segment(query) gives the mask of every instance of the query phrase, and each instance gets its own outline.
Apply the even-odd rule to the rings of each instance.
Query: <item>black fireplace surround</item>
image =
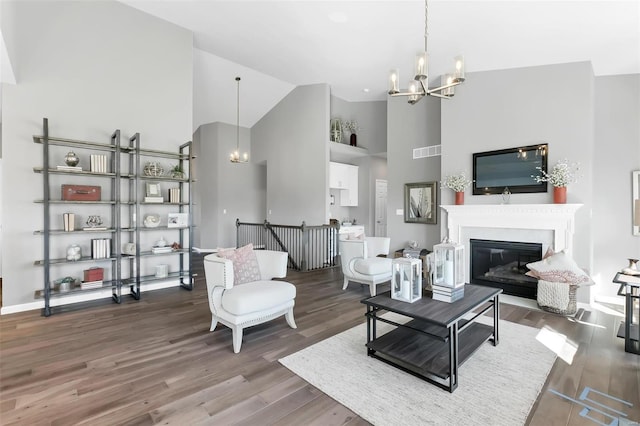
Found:
[[[484,285],[503,289],[503,293],[532,299],[536,299],[537,293],[537,279],[524,274],[528,271],[527,263],[539,261],[542,256],[542,244],[506,241],[470,239],[470,283]]]

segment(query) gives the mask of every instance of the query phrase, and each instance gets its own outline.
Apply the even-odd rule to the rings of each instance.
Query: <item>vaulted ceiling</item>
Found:
[[[121,0],[126,4],[193,31],[196,51],[194,59],[194,129],[204,123],[219,121],[236,124],[235,75],[241,76],[241,125],[250,127],[295,86],[317,83],[328,83],[334,95],[349,101],[385,100],[389,68],[399,67],[405,87],[413,66],[414,54],[424,47],[424,3],[420,1],[255,1]],[[534,1],[434,0],[429,2],[429,74],[432,79],[451,70],[454,55],[464,54],[468,72],[582,61],[592,61],[595,76],[640,73],[640,1]]]

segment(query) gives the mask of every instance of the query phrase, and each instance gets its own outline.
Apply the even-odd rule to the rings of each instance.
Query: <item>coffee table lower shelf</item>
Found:
[[[369,355],[424,377],[431,375],[446,380],[450,378],[450,347],[447,330],[443,328],[442,339],[435,339],[427,335],[418,333],[414,330],[424,328],[424,322],[413,320],[403,325],[412,328],[399,327],[379,337],[366,345],[369,350]],[[458,334],[458,365],[462,365],[483,343],[490,339],[493,334],[493,327],[488,325],[474,322]]]

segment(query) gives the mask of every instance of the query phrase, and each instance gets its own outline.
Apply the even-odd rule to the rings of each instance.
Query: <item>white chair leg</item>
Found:
[[[376,284],[372,283],[368,285],[370,286],[370,291],[371,297],[377,296],[376,295]]]
[[[344,277],[343,288],[343,290],[346,290],[348,285],[349,281],[347,277]]]
[[[293,311],[293,307],[291,307],[287,312],[285,315],[285,318],[288,324],[291,328],[295,329],[298,327],[297,326],[294,319]]]
[[[233,343],[233,347],[234,353],[239,353],[242,344],[243,328],[240,326],[233,326],[232,329]]]
[[[214,331],[217,325],[217,319],[216,321],[215,317],[212,317],[211,325],[210,330],[210,331]]]

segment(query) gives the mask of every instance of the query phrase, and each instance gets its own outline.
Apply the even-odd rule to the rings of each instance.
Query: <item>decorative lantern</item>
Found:
[[[435,264],[434,283],[435,285],[447,287],[458,287],[464,285],[464,245],[452,242],[445,238],[441,244],[434,245]]]
[[[412,303],[422,297],[422,260],[410,258],[397,258],[392,260],[391,298],[397,300]]]

